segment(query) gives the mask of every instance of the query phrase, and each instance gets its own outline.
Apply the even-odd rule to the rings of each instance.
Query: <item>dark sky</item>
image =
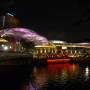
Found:
[[[21,0],[9,0],[7,1],[3,0],[0,4],[0,9],[1,13],[9,12],[15,15],[15,17],[16,17],[21,20],[21,23],[23,27],[31,28],[32,29],[44,36],[48,38],[49,39],[55,39],[64,40],[73,41],[83,39],[90,38],[90,1],[88,0],[82,1],[84,0],[58,0],[58,3],[56,0],[52,1],[51,0],[46,1],[44,0],[40,1],[36,0]]]

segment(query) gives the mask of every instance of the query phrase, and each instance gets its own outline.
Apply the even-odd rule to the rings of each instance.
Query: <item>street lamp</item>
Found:
[[[13,17],[15,15],[13,15],[9,13],[5,14]]]

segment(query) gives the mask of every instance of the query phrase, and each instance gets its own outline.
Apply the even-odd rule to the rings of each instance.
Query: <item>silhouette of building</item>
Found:
[[[13,28],[18,26],[19,24],[19,20],[18,19],[14,17],[15,16],[9,13],[5,13],[7,14],[1,16],[0,19],[0,30],[7,28]]]

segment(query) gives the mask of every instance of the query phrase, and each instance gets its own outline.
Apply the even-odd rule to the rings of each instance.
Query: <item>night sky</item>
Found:
[[[58,3],[56,0],[52,1],[51,0],[45,1],[44,0],[40,1],[36,0],[37,1],[31,0],[16,0],[9,0],[7,1],[3,0],[0,4],[0,10],[1,14],[8,12],[12,14],[17,18],[19,19],[22,27],[28,28],[32,29],[38,33],[48,38],[49,39],[56,39],[60,40],[73,41],[86,39],[90,39],[90,0],[84,0],[86,1],[80,0],[58,0]]]

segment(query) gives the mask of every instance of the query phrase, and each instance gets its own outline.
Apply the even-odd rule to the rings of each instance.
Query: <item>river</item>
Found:
[[[0,90],[7,90],[5,89],[10,90],[71,90],[76,89],[74,90],[78,89],[76,90],[84,89],[89,90],[90,88],[90,66],[89,64],[85,64],[81,65],[77,64],[64,63],[62,64],[49,64],[45,66],[35,66],[37,65],[33,66],[0,66]]]

